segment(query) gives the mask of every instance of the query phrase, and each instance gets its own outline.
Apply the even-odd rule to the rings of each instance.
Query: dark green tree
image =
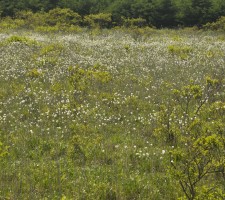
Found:
[[[84,0],[86,1],[82,0],[78,0],[77,4],[78,8],[78,11],[77,11],[80,15],[84,16],[85,15],[91,14],[91,9],[95,6],[95,2],[92,0]]]
[[[156,27],[171,27],[176,26],[177,22],[176,21],[176,13],[177,11],[175,6],[172,0],[156,0],[152,3],[154,3],[154,22]]]
[[[181,20],[184,24],[184,25],[189,26],[197,25],[198,26],[203,24],[210,20],[211,18],[212,3],[211,0],[190,0],[190,3],[188,7],[184,8],[183,12],[183,16]]]
[[[16,1],[4,0],[5,1],[2,0],[0,2],[1,15],[4,16],[12,16],[17,9],[18,5],[18,1]]]
[[[53,9],[59,6],[59,1],[61,0],[47,0],[49,1],[45,1],[47,2],[47,6],[46,9],[48,10]]]
[[[78,0],[60,0],[58,4],[60,6],[58,7],[65,8],[69,8],[74,11],[78,12],[79,11],[78,8]]]
[[[146,20],[149,25],[151,25],[155,22],[153,20],[155,12],[154,7],[152,3],[152,0],[135,0],[133,4],[131,6],[131,12],[133,16],[133,18],[142,18]]]
[[[120,24],[121,22],[121,17],[132,18],[133,16],[131,10],[131,5],[133,4],[134,0],[126,0],[118,1],[118,0],[116,1],[112,4],[108,10],[112,13],[113,22],[114,21],[118,23],[116,24]]]

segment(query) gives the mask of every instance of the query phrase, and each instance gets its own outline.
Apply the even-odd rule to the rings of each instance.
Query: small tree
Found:
[[[224,128],[225,120],[225,103],[218,99],[215,94],[222,91],[222,84],[219,80],[208,77],[206,79],[206,84],[203,86],[192,83],[178,90],[173,90],[172,100],[170,98],[168,105],[161,106],[157,119],[158,126],[155,130],[155,135],[158,137],[163,138],[166,144],[173,147],[170,151],[168,173],[172,175],[181,187],[186,199],[191,200],[198,199],[202,196],[207,195],[214,197],[224,192],[222,186],[224,184],[225,152],[225,132]],[[219,199],[224,199],[221,195]]]

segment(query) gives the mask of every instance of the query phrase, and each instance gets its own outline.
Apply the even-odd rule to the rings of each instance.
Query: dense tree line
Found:
[[[225,16],[225,0],[0,0],[0,13],[2,17],[7,16],[14,16],[18,11],[25,10],[30,10],[34,12],[47,11],[57,7],[64,8],[69,8],[75,12],[79,13],[82,16],[99,13],[111,13],[113,20],[117,25],[121,23],[122,17],[129,18],[142,18],[146,20],[147,24],[152,25],[158,27],[174,27],[179,25],[184,26],[188,26],[199,25],[214,21],[221,16]]]

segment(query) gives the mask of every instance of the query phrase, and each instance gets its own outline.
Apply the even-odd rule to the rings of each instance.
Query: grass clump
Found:
[[[29,37],[14,35],[11,36],[1,42],[1,45],[4,46],[9,45],[13,43],[17,43],[24,44],[30,46],[38,45],[38,42],[34,40],[29,38]]]

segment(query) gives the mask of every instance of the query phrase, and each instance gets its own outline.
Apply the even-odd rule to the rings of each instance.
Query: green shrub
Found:
[[[35,78],[39,78],[42,74],[42,72],[35,68],[31,69],[30,71],[28,71],[26,75],[28,75],[26,76],[34,79]]]
[[[54,32],[58,32],[59,31],[59,27],[57,26],[38,26],[34,28],[35,31],[40,32],[49,33]]]
[[[69,31],[76,31],[80,30],[76,27],[81,24],[82,19],[80,15],[76,13],[69,9],[64,9],[56,8],[54,9],[49,11],[48,13],[44,12],[33,13],[30,11],[21,11],[17,13],[16,14],[16,19],[24,22],[23,25],[24,28],[29,28],[33,29],[37,31],[46,32]]]
[[[41,13],[35,13],[32,18],[31,17],[29,22],[28,20],[29,24],[28,25],[32,28],[36,28],[34,27],[39,26],[45,25],[47,24],[46,20],[48,16],[47,13],[43,12]]]
[[[58,24],[67,25],[78,25],[80,24],[82,19],[80,15],[79,14],[74,12],[70,9],[64,9],[56,8],[52,10],[51,9],[48,13],[48,16],[46,20],[47,24],[51,26],[54,26]]]
[[[126,27],[142,27],[147,25],[146,19],[140,18],[141,17],[137,18],[126,18],[122,17],[122,25]]]
[[[97,27],[102,28],[110,28],[112,25],[112,17],[111,19],[112,15],[109,13],[100,13],[98,14],[94,14],[88,15],[84,17],[84,25],[85,25],[91,28]]]
[[[29,28],[31,24],[33,24],[35,21],[35,14],[31,11],[18,11],[15,15],[15,19],[23,20],[24,22],[24,28]]]
[[[206,30],[218,30],[225,31],[225,16],[223,16],[219,18],[216,22],[208,23],[202,27]]]
[[[27,37],[14,35],[11,36],[1,43],[4,45],[5,45],[16,42],[21,43],[28,45],[34,45],[38,44],[38,42]]]
[[[25,22],[23,19],[13,19],[9,17],[7,17],[0,20],[0,29],[6,30],[11,29],[16,29],[24,26]]]
[[[214,95],[221,84],[219,80],[206,77],[206,85],[202,86],[191,83],[190,85],[184,86],[181,90],[173,89],[174,98],[170,105],[162,105],[158,114],[158,126],[155,130],[156,137],[164,138],[164,141],[171,146],[169,160],[171,164],[169,168],[169,172],[179,184],[187,200],[202,199],[206,199],[199,196],[210,195],[214,197],[216,193],[215,189],[212,185],[211,181],[217,174],[218,176],[224,172],[224,155],[223,151],[225,143],[223,132],[224,117],[222,117],[225,111],[224,102],[217,101]],[[222,184],[218,183],[217,187],[221,187]],[[206,191],[203,190],[207,187]],[[221,182],[223,181],[221,176]]]
[[[41,26],[46,25],[46,21],[48,17],[47,13],[43,12],[34,13],[30,11],[20,11],[16,13],[16,19],[19,19],[24,21],[24,28],[35,28],[37,26]]]
[[[192,51],[192,48],[189,46],[182,46],[174,45],[170,45],[166,48],[168,48],[168,52],[172,55],[174,56],[178,56],[179,58],[183,60],[187,59],[189,55]]]
[[[8,153],[8,147],[4,146],[2,142],[0,140],[0,160],[5,157]]]

